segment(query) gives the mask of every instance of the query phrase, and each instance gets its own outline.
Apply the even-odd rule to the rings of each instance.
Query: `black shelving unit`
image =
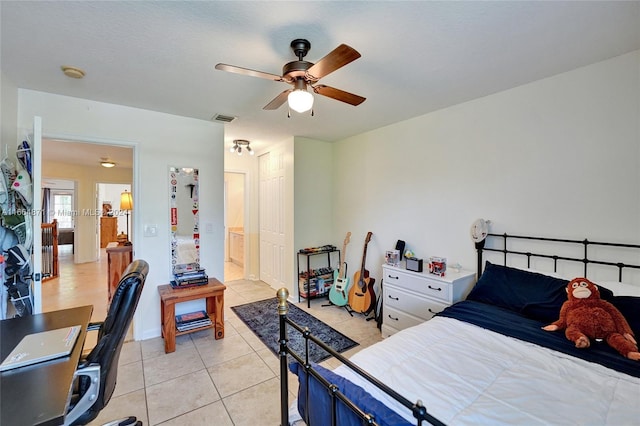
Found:
[[[307,304],[310,308],[310,301],[315,298],[327,296],[330,288],[333,283],[334,271],[332,264],[332,256],[337,255],[337,263],[334,265],[340,265],[341,259],[340,249],[334,249],[325,251],[311,252],[307,253],[303,252],[297,252],[298,289],[298,302],[303,298],[307,299]],[[326,255],[326,262],[323,267],[311,269],[311,258],[315,256],[321,256]],[[307,268],[301,270],[301,265]]]

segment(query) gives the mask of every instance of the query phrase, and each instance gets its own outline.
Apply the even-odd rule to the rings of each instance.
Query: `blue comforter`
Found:
[[[604,342],[595,342],[587,349],[577,349],[572,342],[566,339],[563,331],[549,332],[540,329],[546,324],[542,322],[525,317],[517,312],[479,302],[467,300],[454,304],[437,315],[452,318],[467,322],[495,332],[529,342],[558,351],[592,362],[599,364],[635,377],[640,377],[640,362],[627,359],[611,348]]]

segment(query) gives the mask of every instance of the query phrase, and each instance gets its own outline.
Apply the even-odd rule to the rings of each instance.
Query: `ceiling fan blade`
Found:
[[[338,89],[329,86],[323,85],[317,85],[313,87],[314,92],[321,95],[350,104],[356,106],[360,104],[366,100],[366,98]]]
[[[357,59],[361,56],[359,52],[347,45],[342,44],[336,48],[308,69],[306,73],[310,80],[315,82],[332,72]]]
[[[283,81],[282,77],[278,75],[268,73],[245,68],[225,64],[219,63],[215,66],[215,69],[234,73],[238,74],[267,79],[275,81]]]
[[[286,102],[288,98],[288,94],[293,90],[289,89],[284,91],[277,96],[270,102],[265,106],[264,105],[263,110],[276,110]]]

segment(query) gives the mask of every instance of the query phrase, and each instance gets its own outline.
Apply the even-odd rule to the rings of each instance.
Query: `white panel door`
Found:
[[[260,267],[260,279],[276,289],[286,286],[285,265],[285,174],[284,148],[280,147],[260,157]]]

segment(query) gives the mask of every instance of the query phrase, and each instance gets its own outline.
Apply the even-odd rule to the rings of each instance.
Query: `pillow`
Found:
[[[544,271],[536,269],[523,267],[513,266],[509,266],[512,268],[521,270],[533,273],[538,273],[538,274],[550,276],[556,278],[562,279],[566,279],[565,277],[555,272],[549,271]]]
[[[640,338],[640,297],[624,296],[617,296],[607,300],[611,303],[620,311],[627,321],[635,335],[636,339]]]
[[[482,275],[467,297],[470,300],[494,305],[520,313],[532,319],[547,323],[555,321],[558,317],[561,306],[567,300],[566,287],[568,280],[558,278],[534,272],[493,264],[487,261]]]
[[[410,423],[369,394],[366,390],[343,377],[317,364],[311,365],[324,379],[337,386],[339,390],[365,412],[374,416],[377,424],[395,426],[410,426]],[[331,398],[330,393],[315,377],[311,376],[309,382],[311,403],[309,407],[310,424],[331,425]],[[298,376],[299,385],[298,394],[298,409],[302,418],[306,419],[306,370],[298,362],[292,362],[289,367],[292,372]],[[336,416],[341,426],[362,426],[362,421],[343,403],[338,400]]]

